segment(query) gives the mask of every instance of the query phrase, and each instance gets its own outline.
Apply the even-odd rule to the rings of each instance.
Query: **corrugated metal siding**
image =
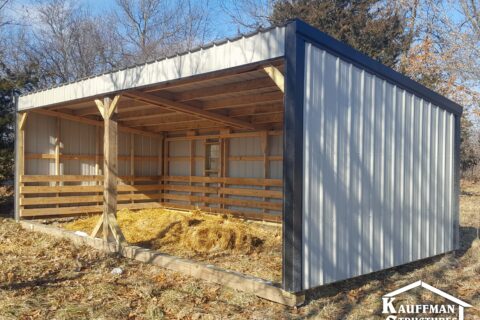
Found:
[[[447,112],[415,96],[312,45],[306,44],[306,65],[304,123],[304,185],[303,284],[305,289],[387,268],[448,251],[453,250],[454,198],[453,168],[454,142],[454,115]]]
[[[35,114],[34,113],[29,115],[26,123],[25,134],[25,153],[54,153],[55,149],[56,121],[55,119],[41,115]],[[43,160],[37,159],[35,160],[29,160],[25,161],[25,174],[38,175],[53,174],[55,169],[55,164],[54,160],[47,159]],[[38,134],[40,132],[43,134]]]
[[[169,141],[169,152],[168,157],[190,157],[190,141]],[[190,160],[174,161],[169,161],[169,169],[168,174],[174,176],[190,176]],[[203,174],[203,165],[201,171]]]
[[[60,150],[61,154],[70,155],[89,155],[94,156],[96,152],[96,128],[93,126],[66,120],[60,120],[60,142],[61,140]],[[60,161],[60,174],[71,175],[95,175],[95,161],[82,159],[83,160],[70,160]],[[42,135],[43,133],[39,132],[35,134]],[[54,169],[50,174],[55,174]],[[52,139],[55,141],[55,134]]]
[[[106,74],[43,91],[23,96],[19,98],[19,110],[29,109],[82,98],[110,93],[121,90],[149,85],[166,81],[244,65],[284,56],[285,27],[278,27],[271,30],[233,41],[229,41],[220,45],[213,45],[212,47],[146,64],[137,67]]]
[[[263,178],[264,174],[264,166],[263,161],[258,161],[234,160],[229,162],[229,169],[228,176],[231,177]],[[260,138],[254,137],[250,137],[248,138],[235,138],[229,139],[229,150],[230,152],[229,156],[261,156],[262,154],[261,143]]]
[[[94,156],[96,152],[97,129],[100,137],[99,142],[99,154],[103,155],[103,129],[93,126],[61,119],[60,124],[60,152],[64,155],[87,155]],[[26,122],[25,152],[37,154],[55,154],[56,129],[56,118],[31,113]],[[95,161],[86,159],[74,160],[61,159],[60,166],[60,174],[67,175],[95,175]],[[159,156],[161,143],[157,138],[134,135],[134,156]],[[25,165],[26,175],[55,175],[55,160],[46,159],[27,159]],[[135,176],[141,176],[158,175],[161,162],[153,160],[135,160]],[[131,134],[119,133],[118,138],[118,148],[119,156],[129,156]],[[118,163],[119,175],[130,175],[130,160],[120,159]],[[100,158],[100,171],[103,167],[103,163]]]
[[[161,157],[161,142],[158,138],[136,135],[134,135],[134,155],[136,156]],[[135,167],[134,172],[136,176],[150,176],[159,175],[161,163],[160,159],[156,160],[135,160]]]

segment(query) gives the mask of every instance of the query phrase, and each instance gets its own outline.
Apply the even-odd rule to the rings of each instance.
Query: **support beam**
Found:
[[[185,101],[204,98],[208,97],[212,97],[220,95],[234,93],[238,93],[266,88],[272,87],[273,86],[269,78],[263,78],[244,81],[246,80],[225,84],[209,87],[196,89],[176,94],[174,99],[177,101]]]
[[[116,221],[117,201],[118,160],[118,138],[116,106],[118,99],[116,96],[113,101],[107,97],[103,102],[98,100],[96,103],[103,112],[104,120],[104,175],[103,212],[102,216],[96,226],[92,235],[94,237],[102,230],[103,240],[114,240],[119,244],[126,241]]]
[[[119,108],[119,113],[125,113],[141,111],[143,110],[152,108],[153,107],[149,104],[144,104],[128,105],[129,100],[125,101],[126,100],[122,100],[122,108]],[[98,114],[98,107],[96,106],[93,107],[90,106],[74,111],[73,115],[80,116],[94,115]],[[54,108],[49,109],[54,111]]]
[[[273,81],[279,88],[283,93],[284,91],[284,77],[283,75],[276,67],[272,66],[266,66],[268,67],[264,67],[264,70]]]
[[[284,95],[281,91],[272,92],[254,95],[242,96],[242,98],[236,97],[231,97],[213,100],[210,100],[202,102],[202,106],[203,110],[208,110],[223,109],[230,108],[228,109],[236,108],[240,106],[245,106],[258,105],[268,103],[276,102],[283,103]]]
[[[196,116],[199,118],[208,120],[230,126],[243,129],[248,129],[252,130],[256,129],[255,125],[248,122],[236,119],[229,118],[229,117],[212,112],[200,109],[183,103],[170,100],[161,97],[146,93],[138,91],[129,91],[126,95],[133,98],[156,105],[165,109],[180,112],[191,115]]]
[[[103,121],[99,121],[87,118],[85,118],[74,115],[69,114],[40,108],[41,109],[32,109],[31,113],[32,112],[48,116],[55,117],[76,122],[82,123],[94,126],[103,127],[104,123]],[[119,131],[152,137],[158,137],[158,134],[152,132],[144,131],[137,129],[121,126],[120,125]]]
[[[17,180],[18,178],[25,175],[25,129],[28,113],[17,113],[17,135],[16,139],[17,149],[17,164],[16,162],[17,170]],[[22,210],[20,203],[24,196],[19,192],[24,185],[24,183],[18,180],[17,181],[18,190],[16,190],[17,194],[16,198],[16,210],[15,214],[16,220],[20,220]]]
[[[261,135],[261,147],[263,155],[263,162],[264,166],[263,171],[264,176],[262,178],[267,179],[269,175],[270,166],[268,155],[269,151],[268,140],[268,133],[267,131],[263,131]],[[264,186],[264,190],[268,190],[268,186]],[[262,201],[267,201],[268,199],[264,197]],[[269,211],[266,209],[262,210],[266,213]]]
[[[135,147],[135,136],[134,134],[130,134],[130,176],[134,177],[135,175],[135,151],[134,153]],[[132,186],[136,183],[135,182],[133,178],[130,182],[130,183]],[[134,203],[134,201],[132,198],[131,203]],[[132,190],[131,194],[133,195],[134,193]]]

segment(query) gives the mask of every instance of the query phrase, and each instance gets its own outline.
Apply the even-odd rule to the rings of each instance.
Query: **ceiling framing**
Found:
[[[229,129],[240,131],[252,131],[278,129],[282,127],[284,114],[282,81],[278,77],[284,73],[283,60],[277,60],[266,64],[221,71],[216,73],[168,82],[145,88],[120,92],[121,97],[117,107],[118,113],[117,118],[120,126],[154,134],[166,133],[175,135],[194,130],[201,132],[205,132]],[[75,117],[93,120],[100,120],[101,116],[93,99],[73,103],[58,105],[49,108],[49,110]]]

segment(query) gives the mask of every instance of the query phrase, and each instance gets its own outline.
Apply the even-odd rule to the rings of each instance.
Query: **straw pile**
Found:
[[[280,228],[273,231],[264,228],[257,223],[250,223],[228,216],[206,214],[199,211],[187,212],[163,209],[147,209],[134,212],[129,210],[122,210],[118,212],[118,222],[128,242],[134,244],[166,252],[191,256],[199,254],[208,254],[224,252],[248,254],[262,251],[266,242],[273,238],[277,240],[279,247],[281,239],[279,234]],[[69,230],[77,230],[90,233],[98,219],[98,215],[70,222],[63,227]]]

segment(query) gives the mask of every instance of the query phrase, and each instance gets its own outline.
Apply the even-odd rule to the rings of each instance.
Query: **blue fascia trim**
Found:
[[[415,81],[388,67],[356,50],[348,45],[335,39],[332,37],[299,19],[296,19],[291,22],[296,25],[297,34],[318,47],[355,65],[372,73],[377,76],[386,80],[397,86],[414,94],[434,104],[443,109],[456,115],[461,115],[464,108],[460,105],[422,85]]]

